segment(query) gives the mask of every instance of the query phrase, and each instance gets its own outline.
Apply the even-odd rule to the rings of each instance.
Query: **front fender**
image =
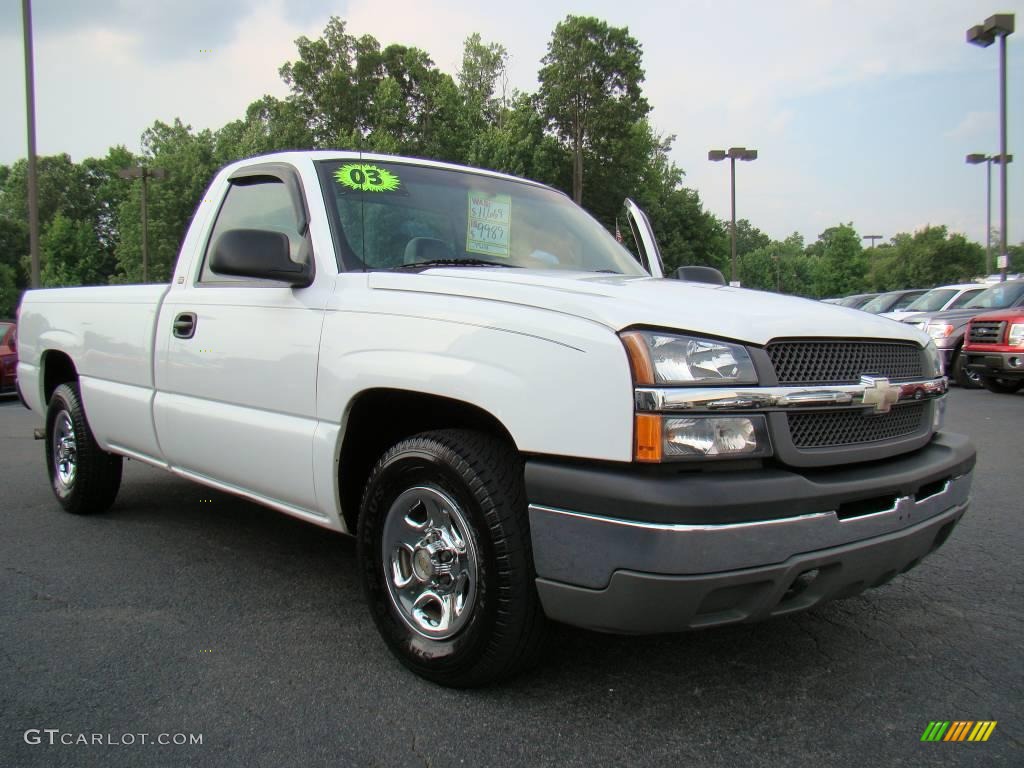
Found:
[[[632,385],[626,355],[614,332],[587,321],[559,316],[559,330],[569,341],[558,341],[528,333],[442,319],[363,313],[328,313],[321,348],[317,403],[319,420],[337,423],[358,393],[370,388],[389,388],[439,396],[468,403],[493,415],[509,432],[520,451],[610,461],[632,460],[633,409]]]

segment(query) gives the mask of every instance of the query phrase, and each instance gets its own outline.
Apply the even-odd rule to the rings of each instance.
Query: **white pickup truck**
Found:
[[[661,277],[660,256],[646,216],[631,206],[638,259],[566,196],[542,185],[494,173],[426,161],[346,152],[300,152],[248,159],[218,173],[190,223],[170,284],[29,291],[20,308],[18,381],[23,402],[45,419],[46,459],[53,491],[69,513],[100,513],[116,501],[123,458],[135,459],[357,538],[360,578],[381,636],[403,663],[422,676],[453,687],[479,685],[509,676],[538,657],[548,619],[615,633],[669,632],[779,616],[874,587],[913,567],[944,542],[967,509],[975,452],[967,438],[941,431],[946,381],[933,343],[912,326],[808,300]]]

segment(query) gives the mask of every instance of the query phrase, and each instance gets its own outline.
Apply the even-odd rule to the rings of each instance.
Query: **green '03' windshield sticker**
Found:
[[[398,190],[400,186],[400,180],[397,175],[383,168],[371,164],[349,163],[338,168],[334,175],[335,179],[342,185],[351,189],[356,190],[375,192],[384,192]]]

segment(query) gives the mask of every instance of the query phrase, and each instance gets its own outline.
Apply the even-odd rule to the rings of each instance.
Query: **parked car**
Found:
[[[958,308],[964,305],[977,294],[989,287],[978,283],[968,283],[943,286],[932,289],[916,299],[902,310],[881,313],[882,316],[895,320],[904,321],[920,313],[941,311]]]
[[[802,299],[691,280],[664,279],[654,229],[634,205],[630,222],[639,262],[599,223],[557,190],[506,175],[430,161],[346,152],[293,152],[242,160],[217,174],[189,225],[170,284],[27,291],[19,316],[21,393],[45,424],[46,470],[58,504],[70,513],[102,513],[116,500],[125,456],[355,537],[358,577],[384,643],[414,672],[448,686],[473,686],[508,677],[540,655],[547,619],[610,632],[656,633],[767,619],[858,593],[911,569],[946,541],[967,510],[976,452],[968,439],[941,429],[947,383],[934,344],[915,327]]]
[[[1024,306],[1024,280],[996,283],[975,296],[961,308],[921,314],[903,322],[923,328],[935,342],[943,359],[945,371],[956,383],[965,388],[980,388],[981,382],[978,372],[967,370],[961,352],[968,320],[987,311]]]
[[[18,355],[17,354],[17,327],[14,321],[0,321],[0,395],[12,394],[16,392]]]
[[[863,293],[832,300],[831,302],[843,307],[859,309],[865,304],[880,295],[876,293]]]
[[[1024,387],[1024,307],[997,312],[981,314],[971,319],[966,332],[966,340],[962,351],[967,369],[978,375],[983,386],[995,393],[1014,393]]]
[[[914,289],[893,291],[878,295],[858,308],[868,313],[879,314],[903,310],[915,300],[926,293],[928,289]]]

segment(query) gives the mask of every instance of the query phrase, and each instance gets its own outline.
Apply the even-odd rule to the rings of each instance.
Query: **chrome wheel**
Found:
[[[53,428],[53,440],[52,449],[56,479],[63,489],[69,489],[73,486],[77,471],[78,455],[76,438],[72,421],[70,415],[67,411],[63,410],[57,414]]]
[[[443,640],[456,635],[465,625],[472,614],[477,592],[478,560],[467,520],[460,508],[449,496],[434,488],[418,486],[405,491],[397,497],[387,512],[381,543],[385,578],[392,602],[405,623],[416,632],[430,639]]]

